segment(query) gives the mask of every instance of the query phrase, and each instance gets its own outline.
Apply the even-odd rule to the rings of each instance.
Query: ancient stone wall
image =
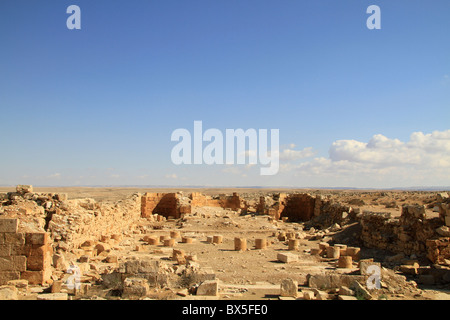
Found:
[[[308,194],[294,194],[285,198],[284,203],[284,207],[281,211],[280,216],[281,218],[286,217],[291,221],[308,221],[314,216],[315,208],[315,197]]]
[[[177,206],[178,202],[176,193],[147,193],[142,197],[141,204],[141,213],[142,217],[146,218],[154,214],[158,214],[162,215],[166,217],[171,216],[176,217],[180,214],[177,212]]]
[[[237,193],[235,193],[231,196],[222,196],[215,198],[210,197],[194,191],[189,198],[185,197],[178,193],[147,193],[142,197],[141,204],[141,213],[142,217],[147,218],[154,214],[158,214],[167,217],[179,218],[184,214],[191,213],[192,208],[197,207],[215,207],[228,208],[236,211],[244,207],[243,202]]]
[[[318,195],[315,200],[314,216],[310,222],[311,225],[324,229],[325,229],[335,224],[343,225],[354,221],[355,217],[359,210],[330,200],[324,200]]]
[[[442,223],[437,219],[426,219],[424,206],[403,206],[400,218],[392,218],[390,213],[380,213],[366,212],[361,215],[360,219],[362,227],[361,239],[366,247],[384,249],[393,252],[402,252],[409,255],[413,254],[422,255],[426,254],[427,248],[427,240],[431,239],[437,236],[436,230]]]
[[[181,217],[181,215],[191,212],[191,206],[188,200],[180,194],[176,193],[146,193],[141,200],[141,216],[144,218],[148,218],[155,214],[163,216],[167,218],[172,217],[177,219]]]
[[[141,198],[139,194],[135,194],[126,199],[115,202],[106,202],[98,203],[93,199],[78,199],[68,200],[67,194],[49,193],[34,193],[32,186],[17,186],[16,191],[1,195],[0,206],[0,216],[4,218],[19,218],[19,228],[25,232],[48,232],[52,237],[54,251],[61,250],[68,251],[73,248],[77,248],[80,244],[89,239],[97,240],[104,236],[131,230],[141,218]]]
[[[262,214],[267,214],[277,220],[285,217],[290,221],[310,221],[312,218],[316,224],[324,228],[328,227],[335,223],[341,223],[342,221],[347,219],[348,214],[353,212],[352,208],[330,201],[325,201],[321,195],[314,196],[306,193],[302,194],[289,194],[281,193],[274,195],[272,199],[265,197],[261,197],[256,210]]]
[[[437,195],[437,197],[438,207],[440,219],[444,222],[446,226],[450,227],[450,198],[447,193],[441,193]]]
[[[50,280],[51,275],[52,247],[52,242],[49,234],[45,232],[35,233],[27,233],[19,229],[19,223],[18,219],[0,218],[0,286],[5,284],[10,280],[17,280],[21,279],[28,280],[28,284],[39,284],[41,285]]]
[[[70,200],[61,202],[49,220],[48,229],[56,243],[54,249],[61,249],[65,251],[75,248],[87,240],[99,240],[103,236],[118,234],[125,232],[131,232],[138,225],[141,218],[141,198],[140,194],[135,194],[124,200],[112,203],[98,203],[92,199]]]
[[[203,206],[214,207],[228,208],[235,211],[241,208],[241,200],[238,194],[234,192],[232,196],[219,196],[218,198],[214,199],[210,197],[197,192],[191,194],[191,206],[194,207],[205,207]]]
[[[435,264],[450,265],[450,237],[442,237],[442,238],[431,240],[427,240],[426,244],[427,250],[427,257],[431,262]]]

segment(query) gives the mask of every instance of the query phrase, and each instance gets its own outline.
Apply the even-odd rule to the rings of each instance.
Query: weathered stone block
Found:
[[[200,296],[217,296],[219,292],[219,285],[217,280],[209,280],[202,282],[198,288],[197,289],[197,295]]]
[[[24,291],[27,291],[28,287],[28,281],[26,280],[20,279],[22,280],[16,279],[18,280],[12,280],[8,281],[7,285],[12,286],[13,286]]]
[[[184,250],[180,249],[173,249],[172,256],[172,261],[178,261],[179,258],[184,258],[185,256],[186,255]]]
[[[8,257],[0,257],[0,271],[17,271],[21,272],[26,270],[26,262],[27,258],[24,256],[10,256]]]
[[[22,279],[28,280],[29,284],[36,285],[42,285],[46,283],[50,279],[51,275],[51,271],[50,270],[47,270],[43,271],[27,271],[21,272],[20,277]]]
[[[306,300],[313,300],[315,299],[315,295],[313,291],[308,290],[304,290],[302,291],[303,295],[303,299]]]
[[[48,233],[42,232],[44,233],[27,233],[25,237],[26,239],[26,244],[29,245],[46,245],[50,243],[50,237]]]
[[[436,198],[437,202],[444,202],[448,197],[449,199],[449,197],[448,193],[438,193]]]
[[[94,248],[95,251],[96,249],[97,255],[98,255],[102,253],[103,252],[109,252],[111,248],[110,247],[107,243],[98,243]]]
[[[418,271],[418,266],[412,265],[401,265],[399,270],[405,274],[412,275],[417,275]]]
[[[40,294],[37,296],[37,300],[52,301],[61,301],[68,300],[68,294],[66,293],[50,293],[48,294]]]
[[[33,186],[31,185],[17,185],[16,188],[16,192],[22,194],[28,193],[32,193],[33,191]]]
[[[450,227],[450,216],[445,216],[444,221],[445,221],[445,225],[448,227]]]
[[[27,270],[32,271],[42,271],[51,266],[51,262],[50,257],[49,255],[46,255],[42,256],[29,256],[27,259]]]
[[[363,275],[372,275],[373,272],[368,272],[368,268],[373,265],[374,265],[380,268],[381,271],[381,263],[377,262],[374,262],[373,259],[364,259],[359,262],[360,274]]]
[[[4,286],[0,287],[0,300],[17,300],[18,298],[18,294],[17,296],[18,291],[16,287],[12,286]]]
[[[294,297],[296,298],[298,294],[298,282],[293,280],[289,278],[282,281],[280,287],[280,295],[284,297]]]
[[[8,281],[12,280],[16,280],[20,279],[20,272],[16,271],[0,271],[0,285],[4,285],[8,283]]]
[[[357,275],[350,275],[328,274],[319,274],[315,275],[308,275],[308,286],[312,288],[317,288],[322,290],[325,289],[329,289],[340,288],[341,286],[345,286],[350,287],[352,283],[356,280],[357,281],[365,281],[365,276]]]
[[[350,289],[346,286],[341,286],[339,289],[339,295],[349,296],[353,296],[354,295],[354,291]]]
[[[15,245],[17,246],[21,246],[25,245],[25,234],[23,233],[4,233],[4,242],[7,244]]]
[[[285,263],[289,263],[298,261],[298,256],[293,254],[287,253],[278,253],[277,256],[277,260],[278,260]]]
[[[17,233],[18,229],[18,219],[12,219],[0,218],[0,232],[3,233]]]
[[[124,282],[123,297],[145,297],[149,292],[150,288],[147,280],[140,278],[127,278]]]
[[[2,244],[4,245],[0,245],[0,257],[6,257],[11,255],[11,245],[7,244]]]
[[[129,260],[131,261],[126,261],[124,265],[125,267],[125,272],[128,274],[149,273],[156,273],[159,271],[160,267],[160,262],[156,260]]]
[[[359,297],[365,300],[372,300],[373,298],[369,291],[358,281],[355,281],[351,284],[350,289],[354,290],[356,298],[357,297]]]

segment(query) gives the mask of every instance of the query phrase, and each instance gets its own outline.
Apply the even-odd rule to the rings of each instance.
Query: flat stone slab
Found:
[[[44,300],[48,301],[53,300],[68,300],[68,294],[66,293],[53,293],[49,294],[41,294],[37,296],[37,300]]]

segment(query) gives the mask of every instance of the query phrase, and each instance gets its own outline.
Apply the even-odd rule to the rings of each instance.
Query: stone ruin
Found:
[[[92,199],[69,199],[65,193],[34,193],[32,186],[17,186],[16,191],[0,194],[0,287],[0,298],[17,298],[17,292],[30,285],[49,286],[50,293],[40,295],[42,300],[67,299],[69,295],[76,297],[85,294],[90,290],[92,284],[101,284],[110,290],[120,292],[123,298],[141,298],[146,296],[152,288],[176,286],[181,283],[188,284],[188,288],[179,291],[177,295],[187,297],[193,294],[218,296],[219,284],[214,271],[200,266],[196,258],[179,249],[174,249],[170,260],[175,261],[178,267],[174,268],[157,257],[165,252],[154,249],[155,258],[119,257],[113,254],[112,248],[122,243],[125,236],[144,234],[162,227],[166,221],[185,221],[197,208],[208,207],[228,210],[238,216],[267,216],[269,221],[276,225],[280,223],[303,223],[304,232],[277,232],[274,236],[277,241],[285,242],[291,252],[278,254],[277,260],[286,264],[298,261],[298,255],[299,239],[319,240],[348,226],[359,226],[357,240],[361,247],[385,250],[398,254],[386,259],[387,264],[399,262],[398,268],[406,275],[417,276],[420,282],[428,284],[450,284],[450,197],[445,192],[436,196],[435,209],[439,211],[439,217],[428,218],[424,206],[406,205],[402,207],[400,217],[392,217],[389,213],[365,212],[331,200],[319,194],[295,193],[291,194],[277,193],[249,199],[236,193],[211,197],[195,192],[185,196],[182,192],[134,194],[129,198],[114,202],[97,202]],[[325,297],[324,288],[340,288],[343,297],[359,292],[366,297],[370,296],[362,284],[370,274],[365,272],[365,265],[378,264],[371,259],[361,259],[359,247],[343,245],[331,240],[311,249],[310,255],[334,261],[338,268],[350,269],[356,261],[361,271],[357,274],[310,274],[305,283],[310,289],[303,290],[305,299],[321,299]],[[194,238],[172,231],[170,237],[160,237],[144,236],[143,241],[148,244],[173,248],[178,238],[184,243],[191,243]],[[290,278],[281,283],[281,297],[297,297],[298,282]],[[81,283],[79,287],[67,285],[74,266],[80,271]],[[248,251],[246,238],[234,238],[234,250],[239,251]],[[255,239],[256,249],[265,250],[271,244],[267,238]],[[222,235],[207,238],[210,243],[221,244],[224,240]],[[383,268],[385,278],[399,281],[393,273]],[[134,251],[138,252],[142,249],[137,246]]]

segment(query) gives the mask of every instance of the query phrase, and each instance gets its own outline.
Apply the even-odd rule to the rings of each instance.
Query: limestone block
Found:
[[[68,300],[68,294],[66,293],[50,293],[48,294],[40,294],[37,296],[37,300],[52,301],[59,301]]]
[[[27,260],[28,259],[24,256],[10,256],[6,257],[0,257],[0,271],[17,271],[21,272],[26,270]]]
[[[298,256],[294,254],[286,253],[278,253],[277,256],[277,260],[278,260],[285,263],[289,263],[298,261]]]
[[[203,282],[202,282],[198,288],[197,289],[197,295],[200,296],[218,296],[219,292],[219,284],[217,280],[207,280]]]
[[[12,219],[0,218],[0,233],[17,233],[18,229],[18,219]]]
[[[294,297],[296,298],[298,294],[298,282],[293,280],[289,278],[282,281],[280,287],[280,295],[283,297]]]
[[[18,298],[18,291],[16,287],[14,286],[1,286],[0,289],[0,300],[17,300]]]
[[[146,279],[138,278],[126,278],[124,282],[123,297],[145,297],[149,292],[150,288],[147,280]]]

